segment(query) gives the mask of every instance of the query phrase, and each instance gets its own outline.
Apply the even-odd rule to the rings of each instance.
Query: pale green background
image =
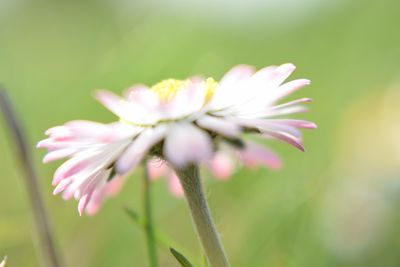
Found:
[[[104,88],[119,92],[137,82],[152,84],[168,77],[182,78],[199,73],[219,79],[223,73],[236,64],[245,63],[260,67],[288,62],[296,63],[298,69],[291,78],[306,77],[312,79],[312,84],[292,97],[312,96],[311,113],[299,116],[318,122],[318,130],[305,132],[306,153],[302,154],[289,146],[278,143],[269,144],[281,155],[285,165],[283,170],[274,172],[263,169],[254,171],[240,170],[228,182],[217,182],[206,176],[209,200],[233,266],[400,266],[399,202],[400,148],[398,139],[400,115],[399,111],[400,39],[400,2],[396,0],[368,1],[363,0],[343,1],[192,1],[172,0],[160,2],[150,1],[105,0],[101,1],[0,0],[0,80],[8,89],[25,127],[40,176],[47,206],[53,220],[56,236],[68,266],[80,267],[93,266],[148,266],[143,233],[122,211],[124,205],[140,210],[141,183],[139,173],[131,178],[119,196],[108,201],[96,217],[78,217],[75,201],[63,202],[61,198],[52,196],[51,177],[59,163],[41,165],[41,159],[45,152],[36,150],[34,146],[47,128],[74,119],[87,119],[108,122],[116,119],[92,98],[93,89]],[[30,208],[4,120],[0,121],[0,256],[8,255],[10,267],[39,266]],[[197,266],[200,258],[200,249],[194,235],[185,202],[170,196],[163,180],[154,184],[155,221],[158,228],[174,238]],[[161,266],[178,266],[167,250],[159,250]]]

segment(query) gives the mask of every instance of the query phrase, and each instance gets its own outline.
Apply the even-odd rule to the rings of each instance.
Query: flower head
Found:
[[[271,168],[279,168],[281,164],[279,158],[267,148],[245,140],[244,134],[257,135],[263,138],[271,138],[284,141],[303,151],[301,128],[316,128],[315,124],[307,121],[281,118],[282,116],[306,111],[302,104],[309,102],[310,98],[303,98],[282,104],[277,104],[281,99],[296,90],[308,84],[309,80],[301,79],[283,83],[295,68],[292,64],[267,67],[256,72],[252,66],[242,65],[238,66],[226,73],[219,83],[211,78],[204,79],[196,77],[185,80],[167,79],[151,87],[136,85],[126,91],[124,96],[120,97],[108,91],[99,91],[95,97],[120,119],[113,124],[103,124],[86,121],[74,121],[50,129],[45,133],[50,136],[37,145],[48,149],[49,153],[44,157],[44,162],[67,157],[67,161],[59,167],[54,176],[55,194],[63,191],[64,198],[74,197],[79,199],[79,212],[94,213],[106,196],[116,192],[127,176],[147,156],[156,157],[166,161],[171,168],[170,177],[176,176],[172,170],[182,168],[189,164],[205,164],[216,176],[229,176],[234,169],[228,165],[231,157],[223,153],[221,147],[230,147],[229,154],[241,160],[248,166],[265,165]],[[179,183],[177,178],[170,183]]]

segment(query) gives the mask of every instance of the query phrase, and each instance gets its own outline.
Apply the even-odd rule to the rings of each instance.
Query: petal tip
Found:
[[[292,63],[285,63],[283,64],[279,67],[288,72],[293,72],[296,68],[296,66]]]

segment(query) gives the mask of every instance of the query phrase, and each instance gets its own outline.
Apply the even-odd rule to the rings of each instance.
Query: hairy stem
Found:
[[[151,267],[158,267],[158,262],[156,250],[156,244],[153,223],[152,209],[151,196],[151,187],[149,178],[148,173],[147,165],[147,161],[144,161],[143,187],[143,200],[145,220],[145,227],[147,246],[148,250],[149,262]]]
[[[213,222],[208,204],[205,197],[203,188],[199,173],[198,167],[193,165],[181,169],[177,169],[176,171],[182,185],[191,213],[199,238],[208,260],[210,267],[228,267],[230,266],[221,241]]]
[[[11,103],[5,90],[0,87],[0,108],[3,113],[6,123],[7,123],[14,140],[21,168],[24,172],[24,180],[28,194],[29,199],[32,206],[33,218],[34,218],[39,240],[40,247],[43,259],[43,266],[50,267],[58,267],[62,266],[53,236],[50,220],[45,208],[44,202],[40,188],[38,178],[29,152],[30,150],[25,135],[14,111]]]

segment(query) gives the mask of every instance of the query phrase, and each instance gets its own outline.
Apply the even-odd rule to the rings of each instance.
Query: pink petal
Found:
[[[159,159],[152,159],[147,162],[148,173],[149,177],[151,180],[155,180],[163,176],[166,176],[167,174],[170,170],[165,162]]]
[[[106,193],[106,189],[107,185],[103,185],[103,186],[98,188],[94,191],[88,204],[87,205],[85,210],[86,214],[90,215],[91,216],[95,215],[100,209],[104,201],[107,196]]]
[[[36,147],[39,148],[44,148],[51,149],[58,143],[55,140],[51,138],[47,138],[47,139],[42,140],[38,142]]]
[[[315,123],[303,120],[291,119],[274,119],[270,120],[266,120],[273,123],[281,124],[282,125],[286,125],[298,128],[310,129],[314,129],[318,127],[317,126]]]
[[[108,134],[110,131],[109,125],[96,122],[83,120],[73,120],[75,121],[70,121],[65,124],[69,131],[73,133],[75,136],[84,137],[92,137]]]
[[[78,150],[74,148],[66,148],[64,149],[63,149],[52,151],[48,153],[47,153],[43,159],[43,163],[47,163],[70,156],[76,152]]]
[[[88,204],[90,200],[91,196],[92,195],[87,194],[85,195],[81,198],[80,199],[78,205],[78,211],[80,216],[82,216],[83,212]]]
[[[101,207],[104,200],[104,198],[100,196],[96,197],[92,197],[91,201],[87,204],[86,211],[85,209],[87,215],[93,216],[96,214],[97,214]]]
[[[106,196],[114,196],[118,194],[121,190],[126,180],[126,176],[116,176],[106,183],[104,190],[106,192],[104,192]]]
[[[171,163],[177,167],[182,167],[189,163],[200,163],[205,160],[209,159],[212,155],[212,151],[211,140],[207,133],[191,124],[187,123],[176,123],[169,128],[171,128],[166,138],[164,146],[164,152],[166,157]]]
[[[272,169],[280,169],[282,166],[280,159],[274,152],[261,146],[251,142],[246,142],[245,148],[243,150],[239,150],[239,154],[244,163],[246,167],[252,168],[256,167],[261,164],[266,166]]]
[[[196,121],[199,126],[206,129],[216,132],[229,137],[236,136],[240,133],[241,129],[241,127],[237,124],[231,121],[226,120],[211,116],[204,116],[202,117]]]
[[[55,185],[57,184],[63,179],[73,175],[79,172],[84,169],[90,165],[90,163],[88,160],[89,157],[84,157],[80,156],[79,158],[78,156],[70,159],[62,164],[56,171],[53,178],[52,184]]]
[[[61,180],[55,188],[53,192],[53,195],[56,195],[63,191],[71,184],[72,180],[70,179],[63,179],[65,180]]]
[[[264,135],[268,137],[269,136],[285,142],[288,143],[297,148],[301,151],[304,152],[305,150],[301,140],[290,134],[285,132],[271,131],[264,131]]]
[[[46,135],[55,136],[59,137],[59,138],[63,137],[67,137],[70,136],[71,133],[68,127],[62,126],[56,126],[49,129],[45,132]]]
[[[229,178],[232,174],[233,173],[235,168],[234,163],[231,157],[230,157],[225,153],[221,152],[217,152],[210,161],[208,165],[213,175],[217,178],[221,180],[225,180]]]
[[[172,171],[168,181],[169,187],[170,192],[176,197],[178,197],[180,198],[184,196],[184,192],[178,177],[175,172]]]
[[[91,191],[101,182],[104,177],[104,176],[103,172],[95,170],[94,171],[88,172],[83,172],[73,176],[69,178],[71,182],[64,190],[62,196],[63,200],[67,200],[73,197],[74,195],[75,199],[77,199]]]

